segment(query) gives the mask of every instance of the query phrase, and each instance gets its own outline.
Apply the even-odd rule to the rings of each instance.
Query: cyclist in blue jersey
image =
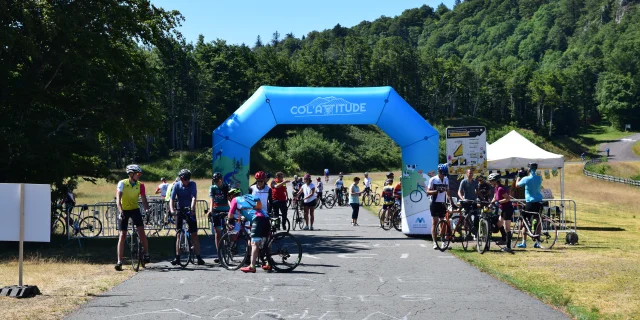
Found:
[[[200,247],[197,233],[198,229],[196,218],[197,187],[195,182],[190,180],[191,176],[191,172],[186,169],[182,169],[178,175],[180,181],[175,183],[173,187],[169,204],[169,207],[173,214],[175,214],[175,208],[177,208],[178,212],[176,219],[176,229],[179,230],[183,228],[183,217],[187,222],[188,226],[188,230],[192,235],[191,239],[192,239],[197,259],[197,264],[201,266],[205,264],[200,255]],[[174,265],[178,265],[180,262],[179,249],[179,238],[176,236],[176,254],[175,259],[170,262]]]
[[[329,169],[324,169],[325,184],[326,183],[328,183],[329,179]]]
[[[249,194],[240,197],[240,190],[234,188],[229,190],[230,202],[230,208],[228,216],[228,224],[229,228],[233,228],[235,220],[236,213],[240,214],[244,218],[251,223],[251,244],[252,248],[250,265],[239,269],[246,273],[255,273],[257,260],[259,256],[260,250],[264,245],[271,230],[269,216],[262,208],[262,204],[259,197]],[[267,271],[271,270],[271,266],[267,263],[261,267]]]
[[[530,212],[539,212],[542,207],[542,200],[543,198],[540,189],[542,182],[542,178],[535,173],[538,168],[538,164],[533,162],[528,165],[530,174],[522,178],[518,177],[516,184],[519,187],[525,186],[525,200],[526,202],[524,210]],[[526,248],[526,243],[527,233],[524,231],[523,241],[516,246],[519,248]],[[522,217],[529,220],[530,216],[528,213],[523,212]],[[539,248],[541,247],[537,238],[533,248]]]

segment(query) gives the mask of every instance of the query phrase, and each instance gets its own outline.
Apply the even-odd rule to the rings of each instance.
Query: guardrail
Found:
[[[65,222],[63,228],[68,239],[98,237],[102,238],[118,236],[120,220],[117,208],[114,200],[109,202],[100,202],[92,205],[88,204],[77,205],[69,209],[66,217],[61,217]],[[171,231],[175,230],[175,219],[168,219],[168,224],[164,223],[165,212],[168,213],[168,203],[161,199],[152,199],[148,201],[149,211],[145,216],[144,221],[144,227],[148,236],[153,236],[170,235]],[[199,230],[203,230],[207,236],[210,230],[210,224],[207,218],[208,206],[207,200],[197,200],[196,205],[196,218]],[[140,210],[144,212],[142,202],[139,202]],[[161,234],[163,230],[167,232]],[[55,229],[55,220],[53,224]]]
[[[640,186],[640,181],[612,176],[601,174],[595,173],[587,170],[586,168],[588,164],[593,164],[603,162],[599,159],[593,159],[586,162],[583,168],[583,174],[586,176],[591,177],[602,180],[613,182],[621,183],[634,186]]]

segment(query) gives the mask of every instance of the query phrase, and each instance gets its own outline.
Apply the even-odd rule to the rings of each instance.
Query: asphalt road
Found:
[[[606,156],[606,149],[610,148],[609,161],[640,161],[640,157],[634,154],[632,150],[632,146],[638,141],[640,141],[640,134],[637,134],[624,138],[614,142],[604,143],[600,145],[600,151],[603,156]]]
[[[359,220],[360,226],[350,226],[350,209],[344,208],[318,210],[314,231],[293,232],[303,245],[304,254],[301,265],[292,273],[287,274],[259,271],[254,274],[230,271],[214,266],[198,267],[190,266],[184,270],[173,267],[167,262],[156,263],[113,289],[94,298],[68,317],[70,319],[173,319],[369,319],[519,319],[568,319],[565,315],[542,303],[536,299],[509,286],[446,253],[431,249],[432,243],[423,239],[409,238],[394,230],[386,231],[380,229],[376,219],[363,208]],[[211,262],[213,250],[209,244],[205,261]]]

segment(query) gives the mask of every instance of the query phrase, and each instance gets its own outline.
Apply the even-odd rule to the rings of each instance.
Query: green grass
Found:
[[[632,149],[635,155],[640,156],[640,141],[636,142],[633,146]]]

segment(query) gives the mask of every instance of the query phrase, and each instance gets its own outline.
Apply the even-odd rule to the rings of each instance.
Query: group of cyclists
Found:
[[[288,200],[287,184],[292,183],[294,200],[303,202],[305,226],[302,230],[313,230],[316,202],[322,200],[323,185],[321,177],[317,177],[315,185],[309,173],[299,178],[296,174],[291,181],[285,180],[283,172],[277,172],[274,179],[269,183],[269,175],[259,170],[254,176],[255,182],[244,196],[239,188],[233,188],[225,184],[221,173],[215,172],[212,177],[212,184],[209,189],[210,207],[209,218],[211,222],[217,248],[224,226],[233,228],[236,215],[244,217],[251,225],[251,265],[240,269],[244,272],[255,272],[256,259],[263,244],[271,229],[269,218],[271,214],[280,218],[282,229],[286,229]],[[139,165],[131,164],[126,167],[127,178],[117,182],[116,203],[120,218],[116,270],[122,270],[123,253],[130,218],[135,226],[143,246],[145,262],[150,262],[148,243],[144,230],[142,214],[138,202],[140,197],[145,211],[149,210],[144,183],[140,181],[143,172]],[[477,200],[488,201],[499,207],[501,212],[497,225],[506,246],[501,250],[511,253],[511,222],[514,210],[511,200],[511,195],[501,181],[500,173],[491,173],[485,182],[484,176],[480,175],[474,181],[473,170],[469,169],[459,187],[458,196],[460,200]],[[198,266],[206,263],[201,259],[196,216],[197,184],[191,180],[191,172],[187,169],[181,169],[173,184],[167,184],[165,177],[155,191],[167,201],[171,215],[176,215],[176,229],[182,229],[183,220],[187,222],[189,232],[193,234],[193,244]],[[428,180],[427,194],[430,198],[430,211],[433,220],[431,234],[435,235],[437,222],[446,215],[447,203],[454,204],[450,196],[447,164],[439,164],[437,173]],[[537,164],[530,162],[527,173],[520,169],[514,184],[525,189],[525,206],[522,217],[527,219],[526,212],[538,212],[541,208],[542,196],[540,192],[541,177],[536,174]],[[364,174],[364,188],[361,192],[357,175],[349,188],[344,187],[343,175],[341,171],[334,185],[336,198],[342,204],[344,192],[348,192],[347,197],[352,210],[351,225],[358,226],[357,222],[361,197],[371,193],[371,180],[368,173]],[[394,187],[394,173],[388,172],[381,194],[383,201],[383,218],[387,215],[392,205],[401,205],[402,189],[400,182]],[[175,265],[180,264],[179,245],[176,240],[176,257],[170,262]],[[526,249],[526,232],[523,241],[516,246]],[[325,182],[328,182],[329,171],[324,169]],[[539,248],[541,244],[536,240],[534,247]],[[270,271],[270,266],[266,264],[262,268]]]
[[[458,200],[478,200],[490,203],[501,212],[495,225],[502,236],[498,243],[505,246],[500,250],[504,252],[513,253],[511,246],[512,239],[511,224],[515,210],[511,200],[518,189],[524,188],[525,205],[522,211],[522,219],[529,219],[530,212],[537,212],[541,211],[543,198],[540,191],[542,182],[542,178],[536,174],[538,167],[537,163],[529,163],[526,171],[522,167],[517,173],[517,177],[510,192],[502,182],[502,176],[498,173],[490,173],[487,179],[490,184],[486,183],[483,175],[479,175],[476,180],[473,179],[474,169],[468,169],[465,178],[461,182],[458,189]],[[430,178],[427,189],[427,193],[431,198],[430,210],[433,220],[431,234],[436,236],[436,226],[439,220],[445,217],[448,202],[456,207],[455,203],[451,199],[448,177],[448,164],[439,164],[438,169],[438,174]],[[526,248],[526,241],[527,233],[523,232],[523,241],[515,246],[519,248]],[[475,213],[468,204],[462,206],[462,210],[468,213]],[[541,248],[539,239],[535,239],[534,248]],[[433,248],[438,249],[434,240]],[[477,216],[472,219],[477,222]]]

